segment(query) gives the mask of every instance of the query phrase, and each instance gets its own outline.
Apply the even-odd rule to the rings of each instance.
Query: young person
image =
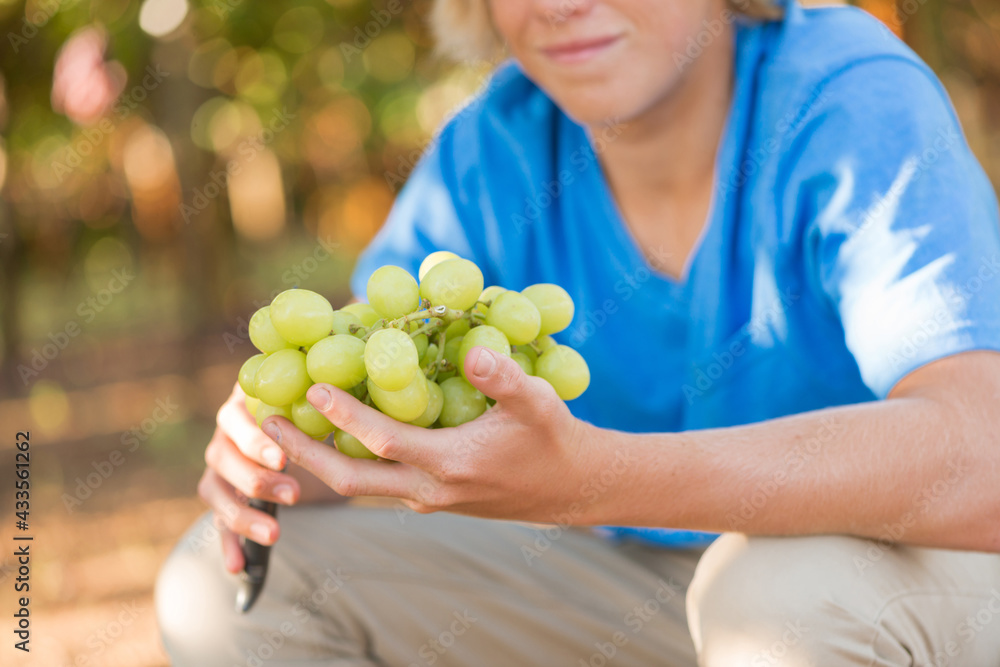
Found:
[[[433,21],[442,46],[459,56],[509,54],[478,98],[443,128],[403,190],[385,227],[359,261],[352,284],[359,297],[373,269],[391,263],[413,271],[431,250],[449,249],[483,266],[487,283],[518,289],[537,282],[560,283],[578,304],[573,324],[557,338],[581,351],[592,368],[592,387],[568,406],[509,359],[477,347],[465,359],[472,383],[498,403],[482,417],[458,428],[429,431],[394,422],[332,387],[316,386],[309,399],[335,423],[396,464],[348,459],[276,417],[257,430],[237,389],[221,410],[200,492],[225,525],[222,551],[197,547],[213,527],[207,515],[192,528],[161,572],[156,602],[165,644],[176,664],[414,665],[987,665],[1000,656],[1000,633],[989,628],[1000,608],[1000,488],[996,483],[1000,418],[1000,227],[994,192],[967,145],[942,86],[916,55],[860,10],[712,0],[437,0]],[[269,581],[256,608],[245,617],[232,612],[235,573],[243,566],[236,535],[275,544]],[[345,496],[395,496],[417,512],[311,503]],[[240,503],[241,494],[284,503],[279,524]]]

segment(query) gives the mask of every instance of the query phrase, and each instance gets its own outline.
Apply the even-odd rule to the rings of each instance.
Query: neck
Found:
[[[733,28],[732,24],[694,61],[689,63],[676,87],[647,109],[613,129],[619,135],[607,144],[600,157],[601,163],[614,190],[645,190],[667,195],[685,192],[713,177],[717,150],[724,130],[733,93]],[[608,130],[604,127],[590,127],[596,137]]]

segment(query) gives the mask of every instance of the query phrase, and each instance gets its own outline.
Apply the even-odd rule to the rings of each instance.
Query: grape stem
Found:
[[[438,340],[438,348],[435,360],[431,365],[429,370],[433,369],[433,377],[431,377],[431,381],[436,381],[438,374],[440,373],[446,340],[446,330],[441,330]]]

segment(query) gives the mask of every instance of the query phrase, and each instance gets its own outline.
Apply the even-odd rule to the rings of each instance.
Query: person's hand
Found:
[[[279,536],[279,524],[273,517],[247,506],[247,498],[258,498],[287,505],[297,503],[301,492],[300,483],[293,477],[280,471],[285,467],[287,460],[281,449],[262,433],[245,406],[245,395],[237,383],[232,394],[218,412],[216,430],[205,451],[206,469],[198,485],[198,494],[214,511],[216,527],[220,530],[225,566],[228,571],[235,573],[241,571],[244,565],[244,558],[239,543],[240,534],[262,544],[272,545]]]
[[[282,417],[267,418],[262,428],[287,454],[289,459],[309,471],[343,496],[394,496],[419,513],[443,510],[485,517],[550,522],[582,500],[583,487],[609,466],[607,448],[600,447],[596,429],[574,417],[546,380],[526,375],[514,360],[479,346],[467,354],[465,367],[472,370],[469,382],[497,403],[479,418],[455,428],[427,429],[399,422],[362,403],[346,392],[326,384],[315,384],[306,395],[311,403],[338,427],[353,435],[378,456],[396,463],[349,458],[329,446],[311,439]]]

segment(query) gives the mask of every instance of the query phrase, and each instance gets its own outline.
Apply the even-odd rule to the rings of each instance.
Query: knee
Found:
[[[863,643],[845,642],[846,634],[861,636],[868,625],[851,614],[843,596],[851,594],[844,578],[850,575],[851,563],[834,555],[843,553],[834,542],[851,538],[834,537],[772,538],[727,534],[718,539],[706,552],[698,566],[688,592],[687,603],[690,630],[702,665],[712,667],[716,665],[758,667],[773,665],[800,665],[829,664],[831,654],[842,655],[849,645],[863,651]]]
[[[233,613],[235,586],[223,569],[218,530],[213,526],[210,513],[200,517],[181,539],[160,570],[155,585],[155,608],[159,627],[164,646],[176,665],[203,664],[207,656],[214,656],[214,647],[219,647],[220,631],[219,623]]]

